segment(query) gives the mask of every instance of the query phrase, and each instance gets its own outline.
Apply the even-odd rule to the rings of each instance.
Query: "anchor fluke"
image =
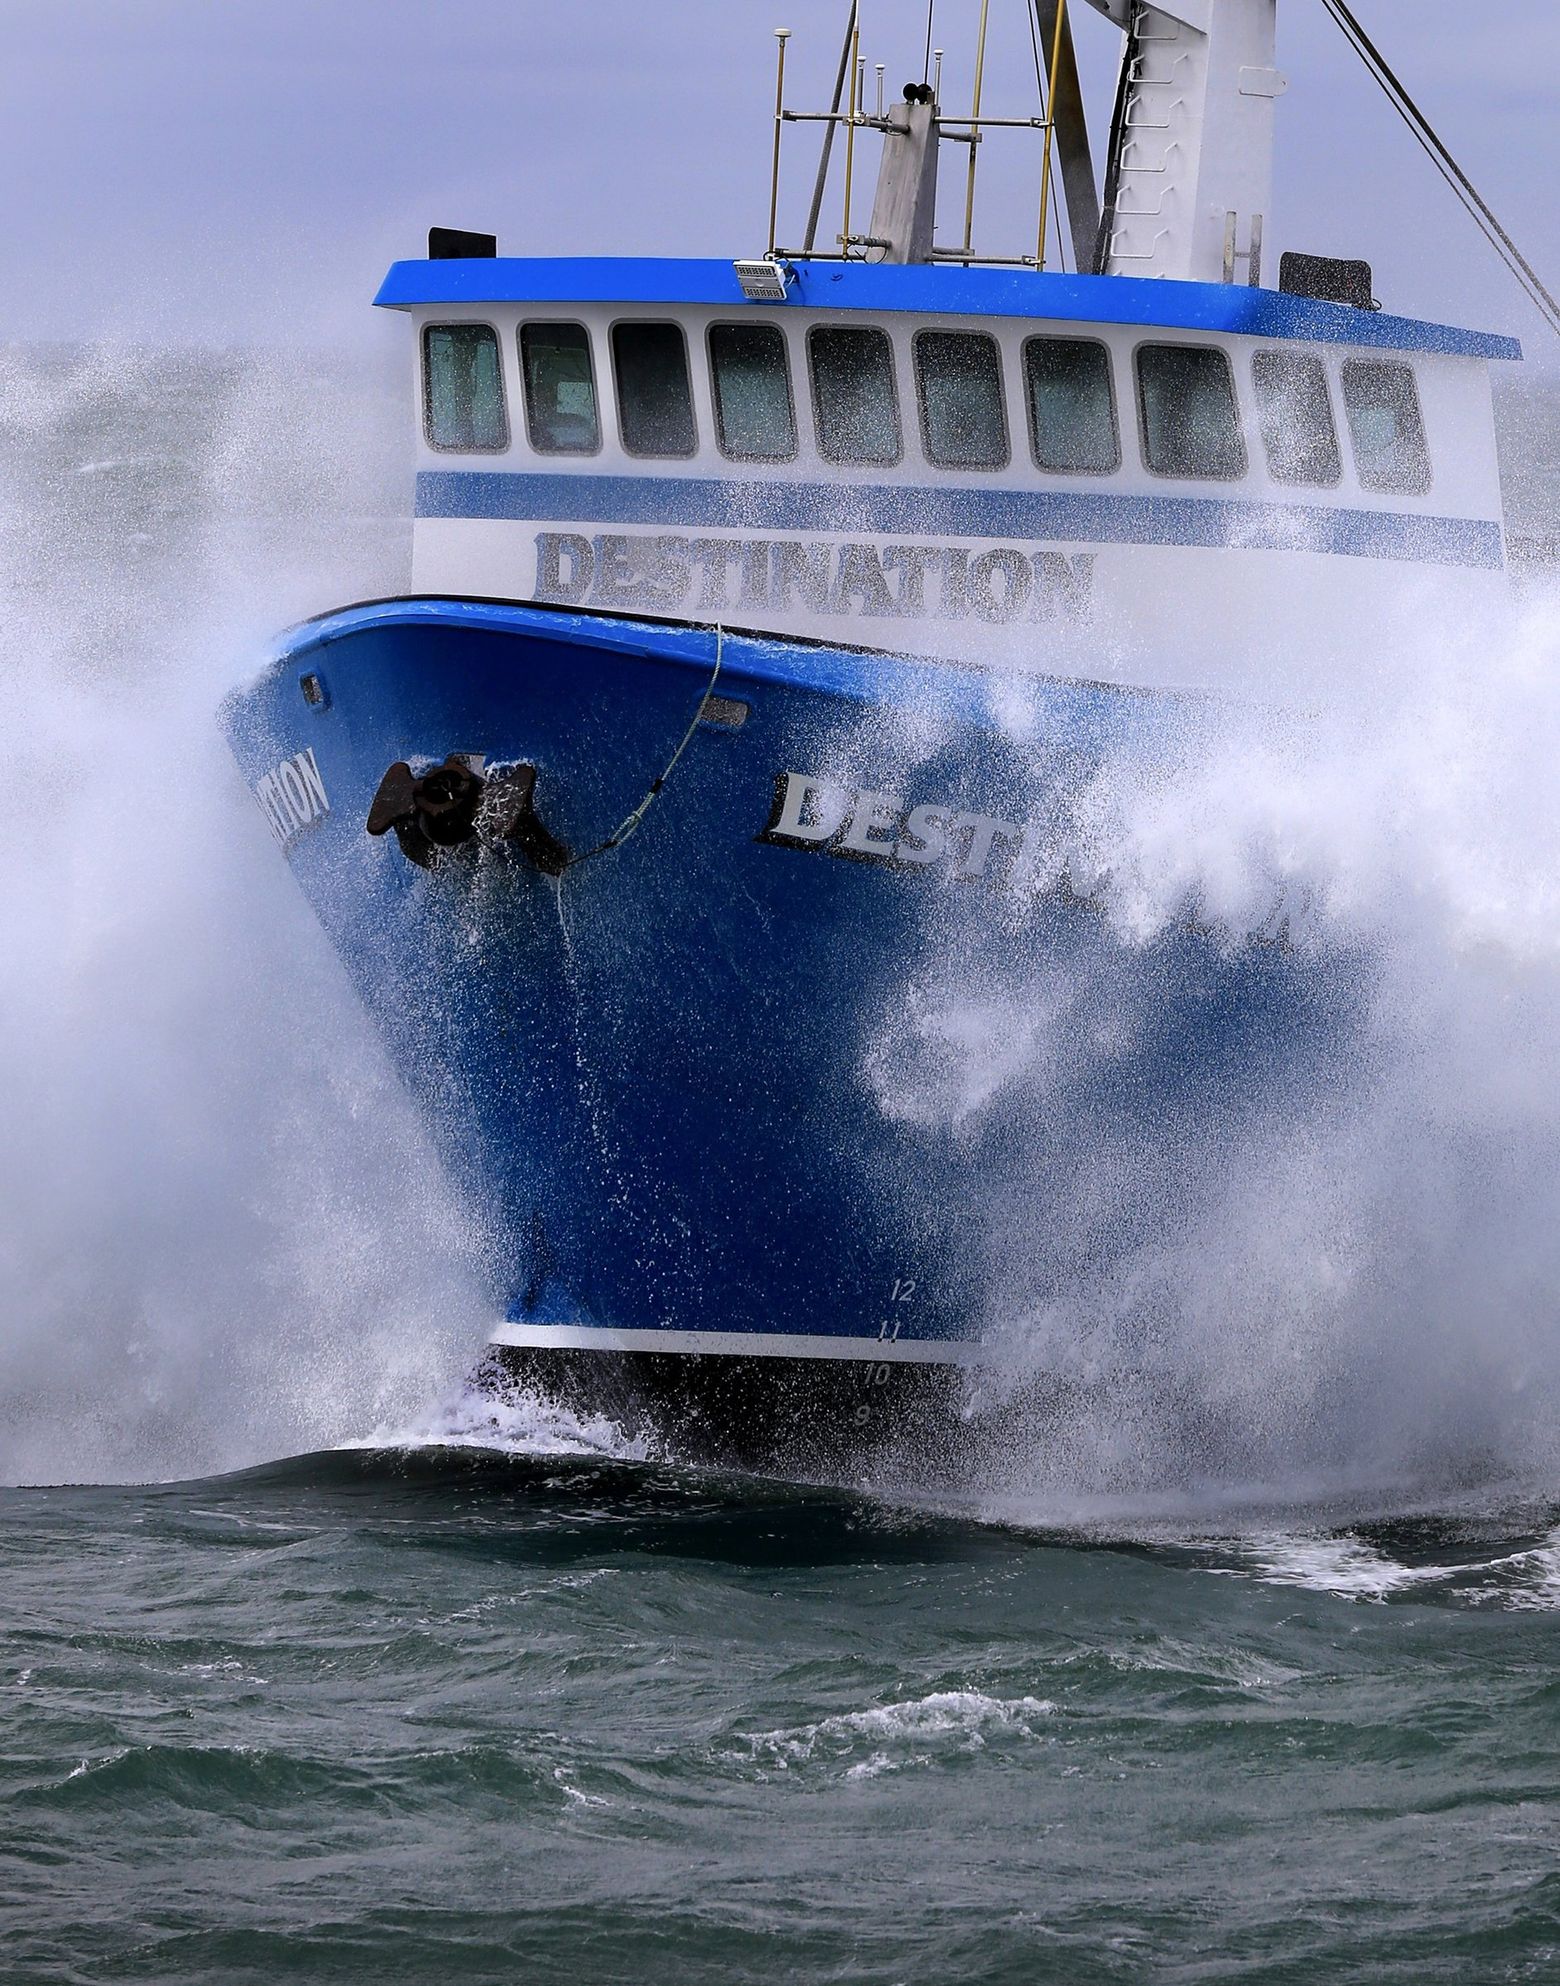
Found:
[[[571,851],[544,825],[535,808],[536,767],[527,762],[494,771],[486,780],[477,820],[478,835],[486,842],[510,842],[542,875],[560,876],[569,865]]]
[[[381,836],[400,820],[409,820],[414,814],[417,781],[406,761],[398,761],[390,766],[383,776],[370,808],[366,824],[369,835]]]

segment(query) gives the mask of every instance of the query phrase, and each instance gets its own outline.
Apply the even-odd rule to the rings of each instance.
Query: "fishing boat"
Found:
[[[1035,0],[1037,103],[988,113],[978,60],[968,109],[943,104],[940,55],[891,103],[871,83],[852,7],[831,105],[805,113],[785,101],[786,33],[777,46],[768,239],[733,259],[507,259],[491,236],[435,227],[425,256],[393,265],[375,301],[407,317],[418,437],[411,590],[295,626],[224,718],[261,810],[489,1237],[495,1317],[482,1383],[609,1419],[679,1454],[761,1467],[860,1468],[887,1453],[967,1439],[1024,1324],[991,1297],[992,1236],[1026,1236],[1030,1310],[1089,1259],[1132,1247],[1131,1217],[1104,1233],[1074,1189],[1081,1113],[1143,1164],[1171,1166],[1190,1112],[1238,1108],[1254,1060],[1324,1081],[1343,1025],[1278,932],[1215,945],[1193,918],[1144,947],[1125,947],[1053,851],[1070,796],[1112,754],[1153,751],[1215,698],[1271,694],[1291,637],[1365,653],[1413,575],[1421,611],[1499,612],[1507,586],[1489,368],[1520,357],[1512,338],[1394,314],[1376,303],[1368,262],[1283,250],[1271,214],[1276,0],[1089,0],[1124,36],[1107,158],[1096,179],[1065,0]],[[1046,1023],[1088,1045],[1062,1111],[1035,1094],[922,1107],[951,1046],[926,1020],[926,989],[952,961],[972,971],[982,998],[1033,1002],[1040,982],[1071,988]],[[1037,228],[1003,257],[973,247],[977,147],[1003,129],[1033,132],[1040,161]],[[780,229],[781,146],[813,133],[822,145],[814,201],[794,246]],[[842,220],[820,240],[821,207],[843,179]],[[951,156],[963,210],[938,216]],[[880,151],[871,203],[861,193],[869,144]]]

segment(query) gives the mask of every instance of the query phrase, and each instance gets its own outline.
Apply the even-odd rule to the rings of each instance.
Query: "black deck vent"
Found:
[[[1281,292],[1366,309],[1379,308],[1372,295],[1372,272],[1370,264],[1362,260],[1344,259],[1287,251],[1280,257],[1279,288]]]
[[[431,227],[428,236],[428,259],[491,259],[497,256],[497,239],[495,235],[445,227]]]

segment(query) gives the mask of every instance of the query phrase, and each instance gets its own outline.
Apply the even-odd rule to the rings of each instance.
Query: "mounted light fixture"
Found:
[[[744,297],[753,302],[780,302],[786,300],[787,286],[795,274],[777,259],[734,260],[733,267]]]

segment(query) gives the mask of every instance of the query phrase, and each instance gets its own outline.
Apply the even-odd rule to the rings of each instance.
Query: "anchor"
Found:
[[[536,766],[525,762],[484,773],[469,755],[450,754],[443,763],[418,777],[405,760],[394,762],[382,777],[366,819],[368,834],[378,837],[393,829],[402,854],[416,865],[431,871],[448,851],[475,842],[484,846],[511,845],[543,875],[560,876],[571,861],[569,849],[546,828],[535,809]]]

